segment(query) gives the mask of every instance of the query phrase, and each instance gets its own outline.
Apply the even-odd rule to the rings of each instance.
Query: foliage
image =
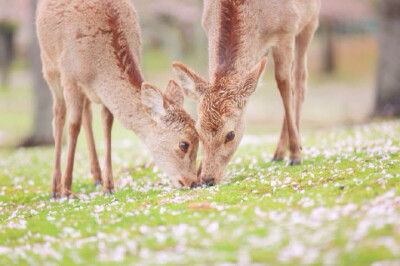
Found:
[[[270,163],[277,135],[247,136],[228,170],[226,182],[215,187],[180,191],[172,189],[166,177],[154,170],[148,154],[143,154],[143,146],[135,139],[120,138],[114,142],[114,167],[117,194],[107,197],[93,187],[85,144],[78,147],[73,190],[80,199],[49,202],[50,176],[52,170],[53,152],[51,148],[0,151],[0,265],[53,263],[65,265],[101,263],[107,265],[117,262],[125,264],[184,264],[237,263],[244,266],[250,263],[293,264],[368,265],[374,262],[390,261],[399,263],[400,249],[400,121],[392,121],[306,135],[304,139],[304,162],[302,166],[288,167],[283,163]]]

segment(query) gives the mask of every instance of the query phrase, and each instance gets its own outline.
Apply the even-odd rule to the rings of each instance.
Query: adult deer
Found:
[[[111,131],[114,115],[123,126],[135,132],[151,151],[158,166],[172,177],[174,185],[189,187],[195,184],[197,179],[195,162],[198,148],[198,137],[193,119],[183,110],[184,95],[182,90],[174,81],[170,81],[164,94],[154,86],[144,82],[140,68],[141,46],[141,35],[137,14],[128,0],[40,0],[37,12],[37,32],[40,43],[44,74],[54,98],[55,167],[52,176],[52,197],[71,196],[72,176],[76,144],[82,121],[87,135],[93,176],[96,183],[102,181],[104,193],[111,193],[114,189],[111,158]],[[106,157],[102,177],[93,139],[92,125],[91,102],[101,104],[106,147]],[[60,159],[62,146],[62,134],[66,116],[68,110],[68,148],[66,168],[61,181]]]
[[[307,51],[318,24],[318,17],[320,6],[320,0],[204,0],[203,25],[209,40],[209,70],[210,82],[206,81],[192,70],[177,62],[173,64],[173,68],[177,75],[187,95],[199,100],[199,119],[197,128],[202,146],[203,158],[199,173],[203,182],[210,185],[220,182],[225,168],[234,154],[243,136],[245,126],[244,113],[249,96],[254,93],[264,70],[266,63],[266,58],[261,58],[266,54],[267,49],[271,48],[275,65],[275,77],[283,102],[285,114],[281,136],[274,157],[275,162],[284,159],[288,147],[290,152],[290,165],[296,165],[301,163],[301,147],[299,134],[300,124],[300,113],[306,89],[307,71]]]

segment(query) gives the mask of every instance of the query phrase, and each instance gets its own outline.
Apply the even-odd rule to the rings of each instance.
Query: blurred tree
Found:
[[[320,31],[322,34],[323,39],[322,52],[322,70],[327,74],[334,72],[336,66],[335,57],[335,40],[337,37],[335,33],[338,29],[339,26],[353,26],[365,24],[372,18],[372,11],[370,7],[370,1],[362,0],[323,0],[322,2],[320,20]]]
[[[375,110],[375,116],[382,117],[400,117],[400,36],[400,0],[386,0],[384,1],[379,1],[378,5],[380,20],[380,29],[381,27],[379,42],[379,46],[380,52],[378,66],[377,89],[377,94]]]
[[[0,81],[3,88],[7,87],[9,78],[10,67],[13,59],[14,51],[14,36],[17,29],[17,24],[8,20],[0,21],[0,69],[1,79]]]
[[[54,143],[52,132],[52,104],[53,102],[51,94],[43,77],[42,72],[42,66],[40,56],[40,50],[36,34],[35,23],[32,22],[33,29],[31,39],[30,54],[32,75],[33,77],[34,99],[33,126],[32,132],[28,138],[20,146],[27,147],[49,145]],[[34,13],[38,0],[33,0],[32,3],[32,9]]]
[[[177,1],[153,0],[149,7],[151,10],[152,22],[148,24],[149,31],[153,31],[153,40],[155,40],[154,44],[162,44],[174,58],[195,57],[198,52],[198,43],[205,44],[200,40],[199,35],[202,36],[205,34],[201,31],[200,23],[201,19],[202,3],[198,1]],[[173,3],[174,8],[170,8]]]
[[[334,26],[332,21],[326,21],[323,23],[321,23],[320,31],[321,31],[323,35],[322,56],[322,71],[327,74],[331,74],[335,69],[335,59],[334,38]]]

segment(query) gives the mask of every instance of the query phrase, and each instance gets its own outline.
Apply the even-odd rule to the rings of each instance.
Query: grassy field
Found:
[[[174,190],[169,183],[169,179],[156,169],[146,149],[131,132],[123,130],[117,122],[113,130],[113,162],[116,187],[116,194],[106,197],[93,185],[84,133],[79,138],[73,186],[74,200],[50,201],[50,176],[53,165],[53,148],[9,149],[27,135],[31,126],[32,94],[29,76],[23,64],[16,64],[11,88],[0,90],[0,265],[60,265],[167,264],[248,265],[253,263],[263,265],[400,265],[400,120],[376,122],[364,125],[332,128],[338,125],[354,125],[366,120],[372,108],[374,93],[373,83],[376,42],[370,37],[362,37],[337,39],[336,46],[338,69],[333,75],[322,75],[316,71],[320,63],[319,40],[315,41],[310,58],[312,75],[303,117],[305,127],[303,131],[304,165],[289,168],[283,163],[270,163],[278,136],[282,118],[282,104],[274,83],[271,64],[264,78],[264,84],[249,103],[247,135],[227,171],[224,183],[215,187],[190,190]],[[172,75],[169,63],[177,58],[168,58],[165,53],[144,51],[143,69],[146,78],[162,88]],[[104,154],[99,112],[95,112],[95,136],[101,160]],[[188,66],[196,66],[198,62],[189,62]],[[199,68],[204,76],[206,71]]]
[[[143,146],[132,134],[115,133],[113,161],[117,193],[107,198],[93,186],[85,143],[81,140],[78,149],[73,188],[77,199],[50,203],[49,194],[53,155],[52,148],[0,150],[0,265],[24,264],[33,265],[116,264],[214,264],[237,263],[241,265],[256,263],[273,265],[282,264],[370,265],[400,264],[400,121],[387,121],[362,126],[317,132],[304,136],[304,165],[292,167],[270,162],[277,135],[247,135],[228,170],[224,184],[215,187],[190,190],[176,190],[171,187],[167,178],[157,171]],[[105,152],[99,141],[99,151],[102,156]]]

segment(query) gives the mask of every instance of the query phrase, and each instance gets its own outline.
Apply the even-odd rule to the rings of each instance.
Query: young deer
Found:
[[[321,0],[204,0],[203,26],[208,36],[209,44],[209,69],[210,83],[199,76],[193,71],[180,63],[174,63],[173,67],[187,95],[199,100],[199,119],[197,128],[202,146],[203,158],[199,173],[203,182],[210,185],[220,182],[225,168],[234,154],[243,136],[245,126],[244,113],[248,98],[256,89],[265,67],[266,61],[262,56],[271,48],[275,65],[275,75],[277,84],[283,100],[285,115],[281,136],[274,158],[275,161],[283,160],[288,147],[290,152],[290,165],[296,165],[301,163],[301,149],[299,133],[300,125],[300,113],[306,89],[307,69],[307,51],[318,24],[318,18]]]
[[[54,98],[54,111],[55,165],[52,177],[52,197],[71,196],[72,176],[76,144],[82,121],[86,131],[90,154],[92,174],[97,185],[102,181],[104,193],[111,193],[114,189],[111,156],[111,131],[114,115],[126,128],[135,132],[151,151],[158,166],[172,177],[174,185],[189,187],[197,182],[196,168],[195,164],[198,147],[198,137],[193,119],[183,110],[184,95],[181,89],[174,81],[170,81],[164,95],[155,87],[143,81],[140,68],[141,36],[137,14],[128,0],[40,0],[37,12],[37,32],[40,43],[44,74]],[[102,104],[102,114],[106,148],[106,157],[102,177],[93,139],[92,125],[91,102]],[[62,134],[66,116],[68,110],[68,148],[66,168],[61,181],[60,159],[62,146]]]

